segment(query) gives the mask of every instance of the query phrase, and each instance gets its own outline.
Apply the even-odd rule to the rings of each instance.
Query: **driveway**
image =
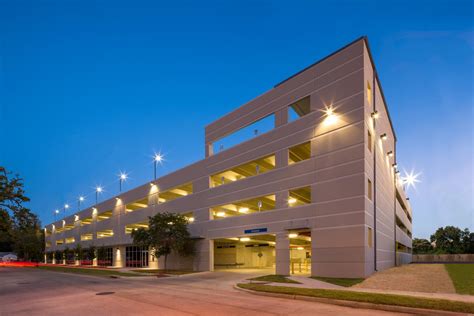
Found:
[[[253,295],[233,289],[233,284],[245,278],[262,274],[262,270],[240,270],[209,272],[170,278],[138,277],[115,279],[74,274],[70,274],[27,268],[0,268],[0,315],[89,315],[93,314],[118,315],[348,315],[395,315],[395,313],[372,310],[359,309],[327,304]]]

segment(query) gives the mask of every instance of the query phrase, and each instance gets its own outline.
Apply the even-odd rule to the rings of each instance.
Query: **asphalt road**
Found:
[[[233,284],[255,273],[255,271],[229,272],[209,272],[171,278],[122,278],[118,279],[54,272],[29,268],[0,268],[0,315],[116,315],[313,315],[395,315],[395,313],[372,310],[358,309],[327,304],[253,295],[233,289]],[[114,292],[106,295],[96,295],[102,292]]]

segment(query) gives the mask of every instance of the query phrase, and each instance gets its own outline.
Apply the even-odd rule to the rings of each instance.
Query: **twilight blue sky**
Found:
[[[269,89],[275,84],[362,35],[368,36],[398,138],[398,161],[402,169],[422,171],[422,183],[409,192],[414,212],[414,237],[428,237],[437,227],[450,224],[474,229],[473,170],[473,54],[474,42],[472,1],[319,1],[165,1],[16,1],[0,0],[0,164],[24,177],[26,190],[31,199],[30,207],[39,214],[44,225],[53,220],[53,210],[68,202],[75,207],[78,195],[87,194],[88,205],[93,202],[93,187],[97,184],[105,185],[105,197],[118,193],[116,176],[120,170],[129,171],[131,179],[126,183],[127,190],[152,178],[151,154],[161,149],[166,155],[167,162],[158,171],[163,174],[204,158],[204,126]]]

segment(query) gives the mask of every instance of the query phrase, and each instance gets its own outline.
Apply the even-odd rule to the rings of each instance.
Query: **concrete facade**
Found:
[[[304,251],[306,255],[305,263],[310,262],[312,275],[334,277],[365,277],[376,271],[411,261],[411,208],[396,173],[396,137],[366,39],[364,36],[291,77],[267,92],[207,126],[205,130],[205,159],[145,184],[76,214],[46,226],[46,251],[63,250],[66,246],[72,248],[79,242],[84,249],[91,245],[114,247],[114,266],[124,266],[125,246],[133,244],[126,226],[146,222],[148,217],[163,211],[191,214],[190,233],[197,239],[196,254],[193,258],[172,257],[167,260],[173,268],[190,268],[201,271],[213,271],[215,264],[215,250],[226,246],[225,239],[253,237],[256,245],[260,235],[271,236],[272,240],[259,245],[272,248],[257,252],[260,257],[272,254],[276,274],[290,274],[291,252]],[[271,115],[274,121],[271,131],[260,134],[256,131],[254,136],[230,148],[215,150],[214,145],[227,136]],[[310,155],[298,162],[289,158],[295,153],[292,148],[301,144],[309,144]],[[292,247],[288,234],[304,232],[306,241],[310,240],[310,247]],[[254,165],[257,160],[256,173],[228,180],[226,175]],[[304,114],[290,122],[289,107],[295,105]],[[309,200],[297,199],[295,205],[291,205],[294,194],[302,188]],[[136,210],[126,209],[136,201],[146,201],[144,206]],[[170,192],[180,197],[160,200]],[[244,212],[242,205],[248,205],[252,208],[248,214]],[[98,221],[100,214],[110,214],[109,218]],[[59,239],[70,243],[57,244]],[[258,211],[253,207],[257,201]],[[235,207],[233,212],[227,205]]]

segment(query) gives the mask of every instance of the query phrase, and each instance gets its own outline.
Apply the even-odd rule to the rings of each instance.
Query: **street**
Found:
[[[171,278],[133,277],[116,279],[46,271],[32,268],[0,268],[0,315],[85,315],[98,313],[110,315],[253,315],[389,315],[394,313],[372,310],[357,309],[320,303],[259,296],[245,293],[232,288],[233,284],[247,277],[256,275],[255,271],[229,272],[210,272]]]

